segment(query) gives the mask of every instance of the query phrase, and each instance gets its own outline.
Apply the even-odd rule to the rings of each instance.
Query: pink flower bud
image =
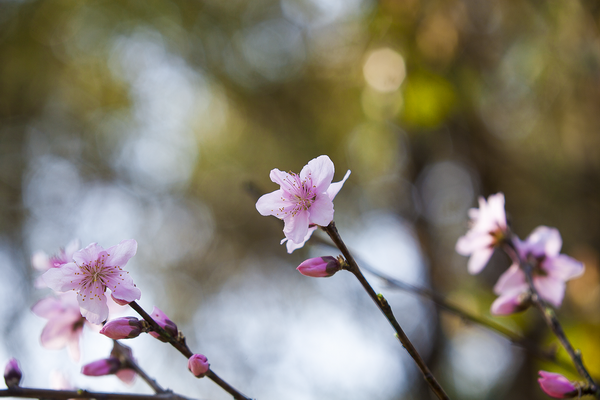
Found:
[[[109,357],[109,358],[96,361],[90,363],[83,366],[82,370],[82,374],[89,376],[102,376],[112,374],[114,374],[121,369],[121,363],[119,359],[115,357]]]
[[[541,389],[550,396],[556,398],[572,398],[580,395],[576,385],[560,374],[543,371],[539,371],[540,378],[538,379]]]
[[[333,275],[341,269],[340,261],[332,256],[321,257],[313,258],[306,260],[299,265],[297,269],[300,273],[306,276],[313,277],[329,277]]]
[[[178,333],[178,329],[176,324],[168,318],[166,314],[165,314],[158,308],[154,306],[151,316],[158,324],[160,326],[170,335],[175,338],[177,337]],[[158,333],[154,332],[149,332],[151,336],[152,336],[162,341],[167,341],[162,337]]]
[[[18,362],[15,358],[11,358],[6,365],[4,373],[4,377],[6,385],[10,388],[14,387],[18,387],[22,377],[22,373],[19,367]]]
[[[195,376],[199,378],[203,377],[208,371],[210,366],[205,356],[201,354],[195,354],[189,358],[188,363],[188,368],[193,374]]]
[[[122,339],[134,338],[140,335],[141,331],[142,333],[143,322],[134,317],[122,317],[109,321],[99,332],[110,338],[115,340]]]

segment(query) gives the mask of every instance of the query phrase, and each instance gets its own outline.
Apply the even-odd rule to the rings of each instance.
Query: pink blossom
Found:
[[[540,297],[556,307],[560,307],[563,299],[567,281],[583,274],[584,268],[582,263],[568,256],[559,253],[562,246],[562,239],[557,229],[544,226],[540,226],[533,231],[524,242],[515,237],[514,243],[521,261],[530,263],[533,267],[532,276],[534,286]],[[524,271],[519,264],[514,263],[499,279],[494,288],[495,293],[501,296],[517,296],[521,293],[527,293],[529,289]]]
[[[60,248],[58,254],[49,257],[44,251],[38,251],[33,254],[31,260],[33,267],[39,271],[44,272],[52,268],[58,268],[67,263],[71,262],[74,253],[81,248],[79,240],[75,239],[70,242],[65,248]],[[38,288],[47,286],[41,277],[36,280],[35,285]]]
[[[467,234],[459,238],[456,245],[456,250],[460,255],[471,256],[468,263],[468,271],[472,274],[477,274],[484,268],[492,255],[494,248],[500,244],[506,235],[508,231],[504,207],[505,201],[503,193],[499,193],[494,195],[489,196],[487,201],[482,197],[479,198],[479,209],[473,208],[469,210],[469,215],[471,219],[471,227]]]
[[[563,376],[557,373],[552,373],[544,371],[539,371],[540,378],[538,378],[538,381],[542,390],[551,397],[558,398],[572,398],[578,396],[578,387]]]
[[[80,308],[77,301],[77,296],[73,293],[70,292],[61,294],[57,297],[47,297],[37,302],[32,308],[33,314],[49,320],[43,329],[40,340],[42,345],[46,348],[53,349],[57,349],[68,347],[69,352],[73,360],[78,361],[80,357],[80,351],[79,342],[86,319],[81,315]]]
[[[306,260],[299,265],[297,269],[300,273],[306,276],[313,277],[329,277],[333,275],[341,269],[340,261],[334,257],[330,256],[321,257],[313,258]]]
[[[105,324],[99,332],[100,333],[114,340],[134,338],[141,334],[143,326],[143,322],[134,317],[120,317],[112,320]]]
[[[168,316],[157,307],[155,306],[152,311],[151,316],[157,323],[160,326],[170,335],[174,338],[176,338],[178,334],[178,329],[176,324],[168,318]],[[162,341],[166,341],[166,339],[161,337],[158,333],[152,331],[148,333],[154,337]]]
[[[271,170],[270,177],[273,182],[280,185],[280,189],[262,196],[256,203],[256,207],[260,214],[265,216],[272,215],[284,220],[284,233],[286,238],[282,242],[288,241],[287,248],[290,253],[295,249],[301,247],[310,238],[310,234],[319,226],[327,226],[333,219],[334,211],[333,200],[349,176],[351,171],[348,171],[342,181],[332,184],[334,173],[334,165],[328,156],[322,155],[310,161],[301,171],[299,175],[292,172],[288,173],[275,169]],[[310,225],[314,225],[314,229],[310,230]]]
[[[17,360],[13,356],[8,362],[5,367],[4,374],[4,379],[6,384],[9,388],[18,386],[22,378],[22,373]]]
[[[59,268],[52,268],[43,275],[43,279],[50,288],[61,292],[71,290],[78,291],[78,301],[82,315],[92,323],[99,324],[107,319],[108,313],[107,299],[105,295],[106,289],[110,289],[113,298],[129,302],[140,299],[141,293],[127,272],[121,269],[137,251],[137,242],[131,238],[105,250],[96,243],[89,244],[86,248],[76,252],[73,256],[73,261],[63,265]]]
[[[194,354],[189,358],[188,363],[188,368],[193,374],[195,376],[199,378],[203,377],[208,372],[210,365],[207,360],[205,356],[201,354]]]

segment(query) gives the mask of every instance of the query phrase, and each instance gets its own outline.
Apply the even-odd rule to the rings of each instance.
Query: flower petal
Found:
[[[100,252],[104,251],[103,247],[95,243],[91,243],[86,247],[78,251],[73,254],[73,259],[78,265],[87,264],[96,261]]]
[[[303,168],[300,174],[300,179],[305,180],[309,175],[317,193],[322,193],[326,191],[331,184],[335,170],[334,165],[330,158],[326,155],[322,155],[309,161],[307,165]]]
[[[108,318],[108,309],[106,297],[101,284],[93,283],[83,288],[78,292],[78,301],[81,313],[90,323],[96,324],[100,324]]]
[[[309,240],[313,233],[318,227],[316,226],[309,226],[308,231],[306,235],[301,243],[296,243],[286,238],[282,239],[281,243],[280,244],[286,243],[286,248],[288,253],[290,254],[295,250],[304,246],[305,243]]]
[[[528,286],[524,272],[521,269],[518,264],[514,264],[500,276],[494,288],[494,293],[498,294],[498,295],[509,292],[509,291],[518,290],[522,292],[528,290]]]
[[[74,289],[79,287],[83,277],[82,275],[76,275],[80,272],[80,268],[74,263],[68,263],[58,268],[51,268],[42,275],[42,278],[48,287],[56,291],[63,292]]]
[[[318,194],[309,209],[309,223],[314,224],[321,226],[326,226],[333,220],[334,210],[333,203],[329,196],[325,194]]]
[[[561,304],[563,299],[566,286],[566,283],[562,280],[558,279],[548,276],[535,276],[533,279],[534,285],[538,293],[542,298],[558,308]]]
[[[332,201],[336,196],[343,186],[345,182],[349,177],[352,171],[348,170],[344,177],[341,181],[337,182],[331,184],[327,190],[327,194]]]
[[[136,254],[137,250],[137,243],[134,239],[122,240],[118,245],[112,246],[106,250],[107,254],[107,258],[105,264],[109,266],[123,266]]]
[[[565,255],[561,254],[553,258],[549,258],[544,261],[541,266],[548,274],[557,279],[565,281],[580,276],[584,273],[584,264],[573,258]]]
[[[64,307],[61,302],[57,298],[53,297],[48,297],[38,301],[31,309],[34,314],[40,317],[48,319],[55,315],[59,314],[64,312]]]
[[[112,291],[112,296],[119,300],[123,300],[129,302],[141,299],[141,291],[136,286],[133,282],[133,280],[127,271],[120,271],[120,277],[116,278],[111,278],[109,282],[112,286],[107,287]]]
[[[293,216],[289,215],[284,218],[285,225],[283,231],[286,237],[294,242],[299,243],[303,240],[306,235],[308,231],[309,221],[309,212],[305,210],[302,210]]]
[[[493,253],[494,249],[492,248],[483,248],[473,252],[468,262],[468,272],[471,274],[476,274],[480,272],[484,268],[491,257]]]
[[[280,189],[270,193],[265,194],[259,198],[256,204],[256,208],[259,213],[264,216],[272,215],[277,217],[281,219],[285,216],[285,208],[293,204],[289,201],[283,199],[285,199],[283,190]]]

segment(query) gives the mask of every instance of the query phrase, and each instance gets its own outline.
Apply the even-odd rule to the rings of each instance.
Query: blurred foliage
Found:
[[[567,300],[558,315],[566,321],[576,347],[582,347],[585,360],[597,360],[600,313],[598,264],[600,241],[600,6],[592,1],[358,0],[238,0],[0,1],[0,234],[20,256],[19,272],[30,278],[29,253],[41,246],[48,251],[69,241],[78,222],[57,217],[44,240],[28,238],[40,217],[27,192],[50,156],[74,166],[85,193],[92,183],[116,184],[141,203],[146,224],[140,243],[156,249],[146,261],[148,269],[164,279],[164,298],[172,298],[177,310],[190,299],[205,300],[242,269],[248,254],[285,254],[284,247],[277,247],[282,224],[259,216],[254,207],[255,196],[275,189],[267,174],[273,168],[298,171],[309,159],[327,153],[337,165],[336,181],[348,167],[354,173],[336,202],[336,219],[347,221],[374,208],[391,211],[415,226],[430,267],[433,289],[475,302],[485,311],[491,302],[491,287],[509,261],[498,254],[480,277],[466,275],[466,259],[453,253],[455,241],[466,229],[466,212],[478,196],[504,191],[514,231],[523,238],[538,225],[557,226],[564,239],[563,251],[586,262],[586,276],[569,284]],[[526,357],[502,390],[495,390],[484,398],[543,399],[535,378],[540,364]],[[454,387],[443,363],[444,348],[460,328],[443,324],[431,361],[447,386]],[[546,336],[541,322],[530,309],[526,315],[505,319],[534,339]],[[162,240],[174,240],[183,249],[179,257],[168,258]],[[67,189],[58,188],[41,201],[64,204]],[[387,49],[371,69],[365,67],[374,50]],[[200,228],[210,231],[205,241],[192,237]],[[70,198],[69,208],[75,216],[80,200]],[[453,388],[456,398],[469,398],[469,394]],[[304,249],[289,257],[301,261]],[[600,377],[597,361],[590,367]]]

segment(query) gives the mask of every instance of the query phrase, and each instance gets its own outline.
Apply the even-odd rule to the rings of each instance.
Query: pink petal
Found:
[[[281,218],[283,217],[285,208],[293,204],[289,201],[284,200],[284,192],[281,190],[277,190],[275,191],[264,195],[259,198],[256,204],[256,208],[259,213],[264,216],[272,215]]]
[[[303,168],[300,174],[300,178],[303,180],[310,176],[312,180],[312,185],[314,186],[317,193],[322,193],[327,190],[331,183],[335,172],[334,165],[330,158],[326,155],[322,155],[309,161],[307,165]]]
[[[136,254],[137,250],[137,243],[134,239],[122,240],[118,245],[110,247],[105,251],[109,254],[106,260],[106,265],[113,266],[123,266]]]
[[[112,291],[112,296],[116,299],[125,301],[129,302],[141,299],[141,291],[137,288],[129,274],[125,271],[121,271],[121,280],[116,282],[116,279],[111,279],[109,283],[114,284],[108,288]]]
[[[315,200],[310,207],[308,211],[309,213],[309,224],[315,224],[321,226],[326,226],[333,220],[334,210],[333,203],[329,196],[321,194],[318,194]]]
[[[91,243],[85,248],[80,250],[73,254],[73,260],[79,265],[87,264],[93,262],[94,262],[98,259],[98,255],[104,250],[101,246],[96,243]]]
[[[337,182],[331,184],[327,190],[327,194],[332,201],[336,196],[343,186],[345,182],[349,177],[352,171],[348,170],[344,177],[341,181]]]
[[[523,301],[522,298],[525,292],[518,290],[512,290],[503,294],[492,303],[491,310],[492,315],[509,315],[522,310],[522,305]]]
[[[305,243],[309,240],[313,233],[318,227],[316,226],[312,226],[308,228],[308,231],[306,235],[301,243],[296,243],[286,238],[282,239],[281,243],[280,244],[286,243],[286,248],[288,253],[290,254],[295,250],[304,246]]]
[[[505,293],[509,291],[518,290],[522,292],[528,290],[528,286],[524,272],[520,268],[518,264],[514,264],[500,276],[494,288],[494,292],[499,295]]]
[[[478,250],[486,248],[492,248],[493,241],[494,241],[493,237],[486,233],[484,234],[476,232],[469,232],[468,234],[459,238],[456,244],[455,249],[459,254],[467,256]]]
[[[565,282],[561,280],[553,278],[549,276],[535,276],[533,279],[535,288],[542,299],[546,300],[553,305],[558,308],[561,304],[563,299],[566,286]]]
[[[539,226],[529,235],[524,244],[526,251],[538,257],[544,255],[552,257],[558,255],[562,246],[562,240],[559,231],[554,228],[550,228],[546,226]]]
[[[468,263],[468,272],[471,274],[476,274],[480,272],[484,268],[491,257],[493,253],[494,249],[492,248],[484,248],[479,250],[474,251],[471,256]]]
[[[52,349],[59,349],[65,347],[70,337],[73,325],[72,322],[59,319],[52,319],[54,320],[49,320],[43,329],[40,338],[41,343],[45,348]]]
[[[32,308],[32,312],[36,315],[40,317],[48,319],[58,314],[64,312],[64,307],[61,302],[57,298],[53,297],[48,297],[38,301]]]
[[[555,257],[544,260],[541,267],[551,276],[557,279],[565,281],[580,276],[584,273],[584,264],[571,257],[562,254]]]
[[[91,323],[96,324],[100,324],[108,318],[108,311],[107,300],[102,287],[98,283],[94,283],[84,288],[82,288],[78,294],[78,300],[81,312],[82,315]]]
[[[286,191],[290,191],[294,189],[291,183],[294,179],[290,175],[289,173],[280,170],[276,168],[270,171],[270,179],[276,184],[280,185],[280,189]]]
[[[289,215],[284,218],[284,223],[285,223],[283,231],[285,235],[288,239],[293,241],[297,243],[301,242],[306,235],[308,231],[309,221],[309,212],[305,210],[301,210],[294,216]]]
[[[75,263],[68,263],[58,268],[51,268],[42,275],[42,278],[47,285],[47,286],[56,291],[63,292],[78,288],[83,278],[83,275],[75,275],[81,271]]]

